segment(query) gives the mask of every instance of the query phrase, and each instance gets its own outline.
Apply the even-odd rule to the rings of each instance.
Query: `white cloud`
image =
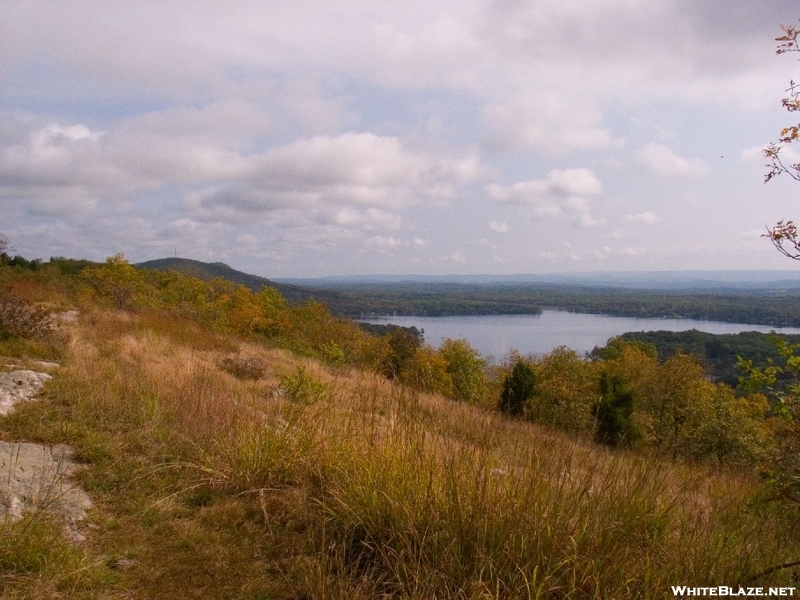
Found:
[[[596,227],[605,224],[606,220],[602,218],[597,218],[593,217],[587,212],[582,212],[577,215],[577,221],[581,226],[586,227]]]
[[[570,92],[565,94],[553,92],[544,94],[532,91],[518,93],[501,101],[494,101],[484,108],[484,119],[489,132],[486,137],[489,147],[504,150],[518,150],[532,146],[545,153],[558,155],[574,149],[604,148],[621,144],[621,140],[614,140],[611,130],[600,126],[602,114],[582,97]]]
[[[627,229],[623,228],[615,228],[608,233],[604,236],[612,239],[621,239],[630,235],[630,233]]]
[[[516,183],[510,186],[502,186],[498,184],[487,185],[487,190],[492,198],[502,203],[536,205],[555,202],[579,202],[582,196],[602,193],[602,185],[595,175],[591,170],[582,168],[578,169],[552,170],[544,180],[530,180]]]
[[[687,160],[679,156],[667,147],[660,144],[650,143],[638,153],[637,157],[640,163],[659,175],[667,177],[678,177],[682,176],[699,177],[707,173],[708,169],[704,162],[700,159]]]
[[[401,240],[390,236],[386,237],[377,235],[370,238],[365,243],[368,248],[382,252],[387,252],[402,245]]]
[[[397,241],[430,269],[443,268],[431,246],[456,248],[482,228],[512,269],[539,268],[526,259],[559,246],[555,228],[534,224],[530,236],[501,236],[504,221],[486,231],[485,197],[522,207],[520,212],[536,216],[559,215],[585,227],[609,222],[608,231],[584,231],[574,249],[586,260],[604,243],[623,236],[637,253],[638,235],[653,217],[599,199],[604,191],[644,198],[661,220],[668,201],[686,199],[659,232],[676,244],[702,238],[710,246],[735,243],[722,232],[742,231],[792,213],[788,180],[763,188],[759,172],[748,189],[751,168],[734,172],[737,148],[745,161],[764,163],[757,141],[791,122],[778,104],[785,85],[796,74],[797,62],[773,54],[779,23],[797,22],[794,3],[757,0],[666,0],[657,3],[626,0],[481,0],[304,2],[243,0],[224,5],[207,1],[162,3],[76,0],[65,4],[10,0],[0,3],[0,103],[0,123],[0,227],[38,242],[14,241],[34,252],[82,255],[119,244],[154,252],[180,242],[198,247],[198,258],[246,250],[246,256],[270,256],[281,263],[254,262],[259,269],[340,271],[406,269],[408,262],[365,262],[364,241],[376,236]],[[633,152],[643,167],[666,177],[708,177],[687,191],[683,183],[625,176]],[[749,264],[744,244],[713,255],[737,265]],[[489,171],[495,183],[483,192],[476,187]],[[411,231],[433,244],[419,245],[404,237]],[[676,251],[660,261],[683,267]],[[627,210],[614,219],[601,209]],[[531,167],[549,175],[523,175]],[[578,163],[594,169],[568,169]]]
[[[213,126],[204,131],[204,123],[240,113],[250,117],[246,106],[225,106],[203,111],[181,111],[170,115],[163,112],[120,124],[115,130],[95,131],[82,124],[67,125],[51,124],[31,132],[26,138],[0,145],[0,199],[21,201],[30,211],[49,214],[86,213],[101,201],[116,205],[142,193],[160,193],[174,186],[190,186],[183,196],[183,206],[190,217],[206,222],[220,221],[239,224],[265,218],[305,226],[314,223],[369,229],[400,229],[404,223],[397,211],[418,203],[446,201],[454,197],[457,190],[482,175],[482,167],[475,152],[440,151],[435,154],[405,147],[397,137],[360,133],[305,138],[258,153],[227,147],[233,139],[227,131],[218,136]]]
[[[281,92],[282,101],[287,111],[295,117],[303,126],[305,130],[314,133],[328,133],[336,130],[345,119],[345,114],[340,105],[340,101],[327,99],[318,82],[308,76],[289,82]]]
[[[620,253],[630,256],[640,256],[646,252],[644,248],[626,247]]]
[[[334,213],[332,221],[340,225],[347,226],[358,226],[368,229],[375,229],[382,228],[396,230],[400,229],[403,223],[402,216],[375,208],[370,208],[362,211],[351,207],[343,207]]]
[[[504,234],[508,232],[508,226],[507,222],[503,221],[491,221],[489,224],[489,229],[494,232]]]
[[[591,217],[585,196],[602,194],[602,184],[591,170],[583,168],[578,169],[552,170],[545,179],[522,181],[509,186],[490,184],[486,189],[490,197],[502,203],[531,206],[535,216],[557,216],[565,213],[574,215],[582,225],[592,226],[601,222]]]
[[[658,220],[657,216],[652,211],[647,211],[640,213],[636,214],[632,214],[626,215],[623,219],[625,223],[630,224],[655,224]]]
[[[466,256],[460,251],[456,251],[444,258],[444,262],[456,262],[461,263],[467,260]]]
[[[764,162],[765,159],[763,155],[763,151],[767,144],[762,145],[764,146],[756,146],[744,149],[741,153],[741,158],[743,162]]]

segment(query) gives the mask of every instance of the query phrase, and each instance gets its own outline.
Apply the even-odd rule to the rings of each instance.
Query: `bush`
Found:
[[[220,364],[221,369],[240,379],[255,380],[262,378],[266,371],[266,365],[261,357],[253,356],[247,356],[236,354],[223,359]]]
[[[0,340],[15,338],[42,339],[52,334],[55,329],[54,321],[46,310],[8,291],[0,290]]]
[[[332,341],[329,341],[321,346],[319,353],[326,364],[336,367],[344,365],[346,362],[346,355],[343,349],[339,345]]]
[[[281,387],[291,401],[301,404],[311,404],[316,402],[321,399],[326,390],[325,384],[319,381],[311,375],[307,374],[303,366],[298,366],[294,373],[280,377]]]

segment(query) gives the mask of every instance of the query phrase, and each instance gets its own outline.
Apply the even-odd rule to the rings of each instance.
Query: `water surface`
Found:
[[[777,328],[765,326],[685,319],[664,319],[620,317],[605,315],[573,313],[565,311],[545,310],[539,315],[504,315],[425,317],[391,317],[364,319],[370,323],[386,324],[390,323],[424,330],[426,342],[437,348],[445,338],[465,339],[484,356],[493,356],[500,359],[513,349],[525,354],[544,355],[559,346],[567,346],[581,355],[592,350],[596,346],[604,346],[609,338],[631,331],[686,331],[694,329],[709,333],[719,334],[749,331],[788,333],[800,333],[799,328]]]

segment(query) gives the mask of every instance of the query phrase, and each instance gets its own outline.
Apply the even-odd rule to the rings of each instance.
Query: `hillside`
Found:
[[[320,305],[290,306],[272,290],[257,293],[174,274],[140,270],[117,258],[69,277],[43,264],[34,271],[0,268],[0,365],[31,369],[46,360],[53,374],[36,400],[19,403],[0,423],[2,441],[68,445],[82,468],[74,477],[94,503],[71,542],[45,495],[28,514],[0,523],[0,596],[9,598],[294,599],[672,598],[670,585],[795,585],[796,569],[785,566],[800,557],[800,521],[791,505],[774,500],[773,489],[755,474],[761,450],[771,449],[762,397],[736,399],[729,388],[708,382],[691,358],[680,356],[660,363],[634,345],[617,344],[608,358],[589,362],[562,350],[528,365],[536,374],[536,392],[517,419],[500,412],[497,400],[513,365],[488,366],[460,341],[435,350],[399,330],[379,339],[332,315]],[[625,391],[603,392],[604,373],[635,390],[642,439],[615,447],[593,435],[593,402]],[[676,410],[681,419],[660,426],[656,416]]]
[[[221,262],[210,263],[184,258],[163,258],[135,264],[137,267],[161,271],[168,271],[173,270],[188,276],[195,277],[207,281],[217,277],[243,285],[256,293],[264,286],[276,288],[289,303],[299,304],[306,301],[315,296],[312,292],[300,286],[277,282],[255,275],[236,270]]]

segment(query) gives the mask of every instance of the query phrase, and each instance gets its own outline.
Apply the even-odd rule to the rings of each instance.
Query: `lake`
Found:
[[[426,343],[438,348],[444,338],[465,339],[485,357],[492,356],[501,360],[512,348],[523,354],[543,355],[562,345],[574,349],[580,356],[597,346],[604,346],[609,338],[631,331],[685,331],[695,329],[705,332],[719,334],[749,331],[768,332],[773,329],[779,333],[800,333],[799,328],[777,328],[765,326],[685,319],[634,318],[592,314],[571,313],[566,311],[545,310],[539,315],[505,315],[426,317],[390,317],[363,319],[366,323],[393,324],[409,327],[414,326],[424,331]]]

